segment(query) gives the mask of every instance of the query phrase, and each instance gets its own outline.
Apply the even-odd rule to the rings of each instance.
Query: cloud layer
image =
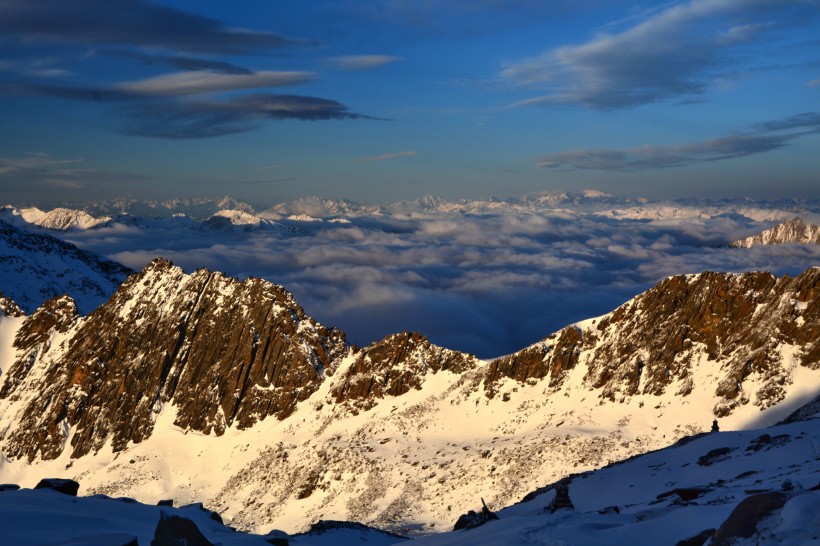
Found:
[[[69,235],[72,241],[138,269],[157,255],[169,258],[189,271],[202,266],[241,276],[255,275],[286,286],[313,317],[346,330],[353,342],[365,344],[397,331],[418,329],[438,344],[491,357],[517,350],[572,322],[603,314],[669,275],[714,270],[723,271],[764,270],[793,274],[820,263],[820,247],[762,247],[736,250],[725,246],[729,241],[753,234],[795,212],[757,210],[749,203],[710,209],[700,205],[668,207],[649,204],[615,213],[572,213],[563,203],[560,210],[535,206],[492,210],[487,207],[446,212],[447,206],[432,210],[417,207],[389,214],[345,216],[346,222],[281,220],[267,231],[209,230],[172,224],[116,225]]]

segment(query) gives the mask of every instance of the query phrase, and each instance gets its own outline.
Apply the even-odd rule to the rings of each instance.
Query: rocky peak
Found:
[[[377,399],[387,396],[399,396],[413,389],[420,389],[427,373],[437,373],[444,370],[459,374],[475,367],[478,361],[474,356],[442,348],[430,343],[426,337],[414,331],[391,335],[359,351],[354,363],[348,367],[343,377],[336,378],[331,393],[336,403],[351,401],[359,408],[368,408],[375,404]]]
[[[47,341],[53,333],[66,333],[79,316],[75,302],[71,297],[64,295],[47,301],[30,316],[26,319],[16,336],[13,345],[15,349],[27,351]]]
[[[332,373],[336,362],[347,350],[343,334],[311,320],[282,287],[254,278],[241,281],[202,269],[187,275],[168,261],[154,260],[141,272],[130,277],[106,304],[78,323],[69,342],[63,345],[59,355],[40,357],[37,362],[41,370],[26,389],[40,392],[21,413],[23,421],[5,444],[9,456],[53,458],[60,454],[67,433],[61,423],[73,428],[72,455],[77,457],[100,448],[110,440],[115,451],[150,436],[156,414],[166,403],[177,407],[176,425],[184,429],[220,434],[229,426],[244,428],[268,416],[284,417],[318,388],[325,373]],[[10,388],[7,396],[24,380]]]
[[[0,291],[0,316],[13,317],[19,317],[24,315],[23,310],[10,298],[4,297]]]
[[[779,279],[768,273],[757,272],[738,274],[714,273],[671,277],[607,315],[568,328],[518,353],[491,361],[485,379],[485,392],[492,397],[500,379],[506,377],[522,381],[549,377],[551,387],[560,385],[563,371],[582,363],[586,366],[584,381],[589,388],[597,390],[602,398],[615,401],[638,394],[662,395],[670,388],[683,397],[692,391],[695,365],[703,356],[721,374],[714,394],[720,399],[714,410],[716,416],[726,415],[740,404],[749,403],[751,393],[755,404],[765,408],[780,401],[784,395],[783,385],[791,380],[786,360],[789,347],[800,347],[794,358],[800,365],[814,369],[820,366],[820,268],[813,268],[794,278],[786,276]],[[744,385],[751,379],[759,385],[754,393],[745,392]]]
[[[791,243],[802,244],[820,244],[820,226],[811,224],[806,224],[801,217],[796,217],[788,221],[763,231],[757,235],[731,242],[729,246],[740,248],[748,248],[758,245],[785,244]]]

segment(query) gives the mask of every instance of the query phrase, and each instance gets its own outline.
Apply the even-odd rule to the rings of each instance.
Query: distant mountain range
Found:
[[[510,211],[566,210],[584,214],[596,214],[612,218],[644,220],[653,219],[705,218],[739,215],[755,221],[785,221],[799,214],[820,214],[820,200],[782,200],[773,202],[692,200],[652,201],[643,198],[621,197],[598,191],[590,190],[580,193],[554,192],[503,199],[498,198],[449,200],[429,195],[410,200],[379,204],[369,204],[343,199],[328,199],[312,196],[278,204],[257,212],[251,205],[231,198],[175,199],[164,201],[141,201],[126,199],[86,203],[71,209],[60,208],[45,212],[35,207],[18,208],[8,205],[0,209],[0,218],[17,225],[21,222],[51,229],[87,229],[132,218],[154,219],[183,215],[195,221],[206,221],[215,215],[225,216],[226,211],[238,221],[240,213],[249,215],[239,220],[244,226],[261,220],[278,221],[285,220],[308,221],[359,216],[391,216],[416,212],[477,214]]]

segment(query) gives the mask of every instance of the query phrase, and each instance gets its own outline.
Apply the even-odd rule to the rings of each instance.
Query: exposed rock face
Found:
[[[19,317],[24,315],[23,310],[11,299],[3,296],[1,291],[0,294],[0,316],[13,317]]]
[[[380,398],[387,396],[399,396],[414,388],[420,388],[427,371],[434,373],[445,370],[460,374],[477,366],[477,359],[473,356],[435,346],[418,333],[402,333],[392,335],[363,349],[358,355],[354,364],[350,366],[344,376],[336,379],[335,386],[331,392],[335,402],[340,403],[348,400],[354,402],[360,408],[370,408]]]
[[[538,380],[550,376],[549,386],[554,387],[559,386],[567,371],[577,366],[583,339],[583,335],[579,328],[572,326],[568,326],[540,343],[513,354],[493,360],[488,367],[485,379],[485,390],[490,397],[494,396],[496,382],[503,377],[508,377],[522,382],[533,379]]]
[[[317,388],[324,374],[332,372],[336,362],[347,350],[342,332],[327,329],[305,315],[289,293],[275,285],[255,278],[241,282],[202,269],[189,276],[168,262],[155,260],[142,273],[132,276],[106,304],[78,323],[60,349],[44,355],[36,351],[55,332],[65,332],[70,313],[62,311],[63,300],[53,300],[29,318],[17,334],[15,348],[28,351],[9,370],[0,398],[15,396],[18,390],[39,393],[26,399],[19,424],[4,446],[8,456],[54,458],[62,451],[68,425],[76,430],[71,440],[72,456],[79,457],[111,441],[114,451],[122,449],[129,441],[140,442],[151,434],[155,412],[168,402],[179,408],[175,424],[185,429],[222,434],[228,425],[244,428],[268,416],[285,417]],[[37,374],[28,373],[36,364]]]
[[[782,279],[765,273],[729,274],[708,273],[670,278],[607,315],[570,326],[520,352],[485,363],[467,355],[438,347],[417,333],[395,334],[360,350],[347,345],[342,331],[326,328],[308,316],[285,289],[257,278],[240,281],[204,270],[188,274],[159,259],[128,279],[106,304],[82,318],[69,297],[52,299],[26,319],[0,322],[15,327],[14,361],[0,378],[0,447],[9,458],[54,459],[65,453],[76,459],[103,449],[131,453],[106,465],[124,479],[118,484],[95,485],[98,492],[122,493],[132,476],[164,472],[149,451],[159,415],[165,432],[193,431],[214,436],[271,419],[247,435],[228,434],[212,443],[226,442],[238,462],[209,460],[209,465],[189,471],[219,474],[209,492],[208,505],[230,512],[232,521],[249,526],[278,517],[276,512],[293,500],[313,508],[299,517],[321,518],[326,506],[345,497],[344,516],[385,525],[403,521],[421,499],[452,519],[445,500],[456,483],[485,487],[493,505],[522,494],[520,483],[558,467],[563,472],[606,464],[614,453],[631,455],[701,430],[687,421],[679,434],[669,425],[655,436],[630,434],[627,422],[594,437],[575,432],[595,421],[594,410],[633,397],[632,416],[647,412],[661,394],[668,404],[694,391],[700,400],[714,392],[715,414],[736,410],[741,415],[772,405],[785,395],[796,373],[820,369],[820,268]],[[708,428],[710,406],[698,409],[697,421]],[[457,494],[472,499],[484,492],[465,489]],[[72,462],[75,469],[100,460],[89,458]],[[452,427],[462,427],[455,442]]]
[[[743,239],[731,242],[729,246],[740,248],[748,248],[758,245],[785,244],[789,243],[802,244],[820,244],[820,226],[805,223],[801,218],[797,217],[764,231],[757,235]]]
[[[722,362],[715,392],[720,399],[713,412],[719,417],[729,414],[737,405],[749,402],[751,394],[756,405],[767,408],[783,398],[783,386],[788,380],[788,363],[783,360],[790,347],[800,348],[793,355],[798,364],[813,369],[820,367],[820,270],[814,267],[795,278],[785,276],[779,279],[768,273],[727,274],[715,273],[671,277],[605,316],[569,327],[522,351],[490,362],[485,379],[485,391],[491,397],[504,376],[520,381],[548,378],[551,386],[561,385],[563,372],[582,363],[586,366],[585,383],[605,398],[616,401],[637,394],[659,395],[672,388],[683,397],[690,393],[693,385],[693,367],[696,359],[705,354],[708,360]],[[742,387],[752,377],[760,385],[754,393],[747,393]]]
[[[0,378],[0,447],[10,459],[82,458],[65,467],[63,459],[43,463],[82,481],[91,492],[124,495],[152,495],[151,488],[182,476],[180,484],[206,472],[213,481],[187,486],[242,527],[256,529],[281,517],[321,520],[328,512],[400,530],[406,521],[452,522],[452,509],[485,494],[494,506],[518,497],[538,479],[555,479],[667,444],[705,429],[715,416],[730,412],[725,428],[794,393],[801,378],[816,381],[820,368],[820,268],[782,279],[765,273],[728,274],[708,273],[670,278],[607,315],[572,325],[517,353],[488,362],[435,346],[418,333],[395,334],[360,350],[347,344],[342,333],[311,320],[283,288],[258,279],[240,281],[204,270],[188,274],[159,259],[128,279],[109,301],[84,318],[69,297],[53,298],[24,320],[0,317],[5,365]],[[691,399],[692,419],[664,422],[662,413],[669,405],[679,417]],[[180,438],[177,448],[188,468],[180,469],[167,446],[170,437]],[[629,427],[632,420],[655,419],[658,432]],[[710,464],[735,452],[700,453]],[[187,442],[181,434],[190,430],[211,436]],[[753,444],[763,451],[778,445],[774,437]],[[100,464],[114,480],[98,481]],[[263,420],[267,422],[244,434],[236,433]],[[188,494],[181,484],[178,499]],[[287,513],[298,505],[298,516]]]

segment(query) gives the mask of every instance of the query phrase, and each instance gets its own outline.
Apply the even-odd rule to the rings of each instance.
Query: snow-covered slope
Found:
[[[81,312],[88,313],[103,303],[132,271],[122,265],[89,252],[81,250],[71,244],[47,235],[27,232],[0,220],[0,291],[27,311],[32,312],[47,299],[68,293],[73,295]]]
[[[150,502],[171,496],[182,502],[203,501],[244,529],[297,531],[320,519],[355,520],[410,533],[440,531],[483,496],[491,506],[504,506],[544,483],[667,445],[682,437],[707,430],[717,415],[724,431],[773,423],[788,404],[816,391],[820,369],[820,268],[793,278],[757,273],[731,275],[715,273],[673,277],[607,315],[571,326],[516,354],[486,362],[430,344],[423,336],[401,333],[362,349],[347,346],[342,333],[311,320],[282,288],[255,278],[242,282],[203,270],[187,275],[167,262],[157,261],[127,282],[105,305],[87,317],[78,317],[69,298],[54,299],[27,319],[0,319],[1,356],[0,429],[7,460],[0,468],[0,481],[30,485],[45,474],[74,476],[91,492],[131,496]]]
[[[820,543],[820,398],[815,399],[782,423],[765,429],[705,433],[682,438],[676,445],[621,461],[596,471],[572,474],[527,494],[522,502],[505,508],[493,506],[495,519],[471,528],[428,535],[408,543],[419,546],[495,546],[500,544],[657,545],[696,544],[729,545],[785,545],[802,546]],[[101,546],[124,546],[134,538],[146,545],[155,537],[162,516],[188,518],[207,541],[225,546],[240,545],[287,544],[295,546],[335,546],[340,544],[405,545],[408,540],[357,524],[321,521],[304,534],[289,535],[275,529],[263,536],[235,532],[221,523],[216,515],[198,503],[180,508],[144,505],[128,498],[112,498],[102,495],[73,497],[46,489],[0,490],[0,524],[5,542],[17,544],[78,544]],[[88,493],[80,483],[80,494]],[[470,507],[479,508],[478,499]]]
[[[105,225],[112,220],[109,216],[96,218],[83,211],[64,208],[58,208],[45,212],[37,208],[16,209],[10,206],[4,206],[0,211],[0,218],[11,224],[21,227],[36,226],[51,230],[64,231],[83,229],[89,229]]]
[[[421,546],[478,546],[504,544],[571,544],[576,545],[703,544],[709,539],[712,545],[820,544],[820,421],[815,413],[810,419],[764,429],[706,434],[684,439],[677,445],[612,465],[598,471],[571,476],[528,495],[525,501],[495,513],[498,518],[476,528],[422,538],[412,542]],[[563,487],[573,507],[557,508],[556,496]],[[701,539],[696,542],[682,542],[696,537]]]
[[[790,244],[820,244],[820,226],[811,224],[806,224],[801,218],[797,217],[753,236],[730,243],[730,246],[741,248],[750,248],[757,245]]]
[[[201,223],[201,227],[212,230],[227,230],[252,231],[262,229],[281,229],[284,227],[271,220],[261,218],[249,213],[238,210],[221,210],[211,216],[206,220]]]

